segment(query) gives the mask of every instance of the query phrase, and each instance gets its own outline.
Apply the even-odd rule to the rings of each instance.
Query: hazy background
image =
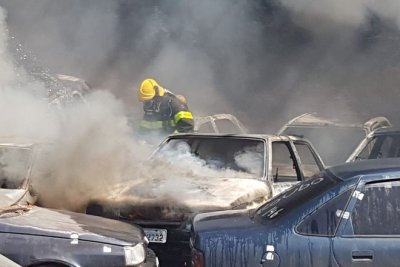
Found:
[[[197,114],[208,114],[218,112],[230,112],[240,118],[248,127],[258,131],[274,131],[286,120],[302,112],[318,111],[325,115],[366,119],[368,116],[385,115],[394,121],[398,121],[397,115],[400,96],[400,56],[399,47],[400,3],[394,0],[313,1],[309,0],[209,0],[197,1],[171,0],[167,1],[155,0],[68,0],[0,0],[0,4],[8,11],[7,21],[10,33],[40,64],[54,72],[82,77],[95,87],[109,90],[124,102],[126,110],[138,118],[141,114],[141,107],[136,98],[136,89],[142,79],[150,76],[155,78],[164,86],[187,97],[191,108]]]

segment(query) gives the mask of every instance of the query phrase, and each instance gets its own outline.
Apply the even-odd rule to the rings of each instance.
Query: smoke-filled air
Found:
[[[250,176],[259,171],[259,156],[245,151],[236,155],[237,164],[249,172],[213,168],[188,154],[188,170],[173,162],[157,159],[151,163],[147,162],[153,148],[136,138],[135,131],[143,112],[136,96],[137,89],[143,78],[154,77],[166,88],[185,96],[194,115],[210,115],[216,113],[230,113],[236,116],[253,132],[272,133],[288,119],[303,112],[316,112],[342,117],[366,119],[370,116],[385,115],[395,123],[400,93],[400,30],[400,4],[393,0],[379,1],[351,1],[263,0],[180,1],[78,0],[63,1],[59,0],[0,0],[1,11],[0,24],[0,118],[1,137],[18,137],[43,144],[33,177],[34,187],[40,196],[40,201],[52,207],[80,210],[91,198],[114,193],[117,188],[110,186],[119,183],[130,183],[141,200],[155,196],[170,198],[182,192],[203,192],[202,175],[212,176],[217,171],[219,177]],[[83,78],[93,87],[83,101],[71,103],[60,109],[58,105],[49,105],[48,97],[49,89],[43,80],[37,78],[39,74],[63,74]],[[198,180],[175,181],[183,174],[190,177],[201,176]],[[168,183],[160,183],[165,177],[166,170],[170,171]]]

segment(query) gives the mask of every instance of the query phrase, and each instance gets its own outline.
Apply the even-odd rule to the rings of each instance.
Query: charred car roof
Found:
[[[213,114],[215,115],[203,116],[196,116],[194,119],[194,132],[200,132],[204,133],[208,132],[213,133],[247,133],[248,129],[240,122],[238,118],[231,114]]]
[[[400,129],[398,128],[382,128],[375,130],[373,133],[373,135],[385,135],[396,134],[400,134]]]
[[[325,127],[342,127],[359,128],[363,128],[370,132],[376,129],[383,127],[390,127],[392,126],[390,122],[387,118],[382,116],[378,117],[371,118],[363,123],[357,122],[342,122],[335,119],[326,118],[319,116],[314,113],[305,113],[292,119],[283,126],[278,132],[278,134],[283,132],[289,126],[302,126]]]

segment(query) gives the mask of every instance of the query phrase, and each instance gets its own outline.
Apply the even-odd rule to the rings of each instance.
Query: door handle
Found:
[[[372,250],[366,250],[364,251],[352,251],[352,259],[358,261],[356,260],[362,261],[369,260],[373,260],[373,256],[374,254]]]

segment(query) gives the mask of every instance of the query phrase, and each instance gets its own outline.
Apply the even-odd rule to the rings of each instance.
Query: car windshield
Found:
[[[329,126],[323,127],[299,126],[290,126],[283,132],[286,134],[300,136],[309,139],[319,153],[322,159],[327,166],[331,166],[344,163],[360,142],[364,139],[366,134],[363,128],[359,127],[333,127]]]
[[[260,139],[251,139],[232,137],[191,137],[187,138],[171,138],[153,155],[157,158],[165,158],[171,161],[178,160],[180,165],[190,168],[195,164],[211,169],[221,171],[233,171],[233,178],[259,178],[263,176],[265,167],[265,142]],[[215,172],[214,175],[218,176],[221,172]]]
[[[23,148],[14,146],[0,146],[0,188],[7,189],[18,189],[22,187],[26,178],[28,174],[30,163],[31,149],[27,148]]]
[[[306,181],[304,181],[283,192],[270,200],[266,203],[261,206],[257,209],[255,214],[265,220],[271,220],[283,215],[287,213],[292,210],[300,204],[308,201],[322,194],[338,184],[342,181],[338,178],[325,172],[325,175],[320,177],[316,177]]]

